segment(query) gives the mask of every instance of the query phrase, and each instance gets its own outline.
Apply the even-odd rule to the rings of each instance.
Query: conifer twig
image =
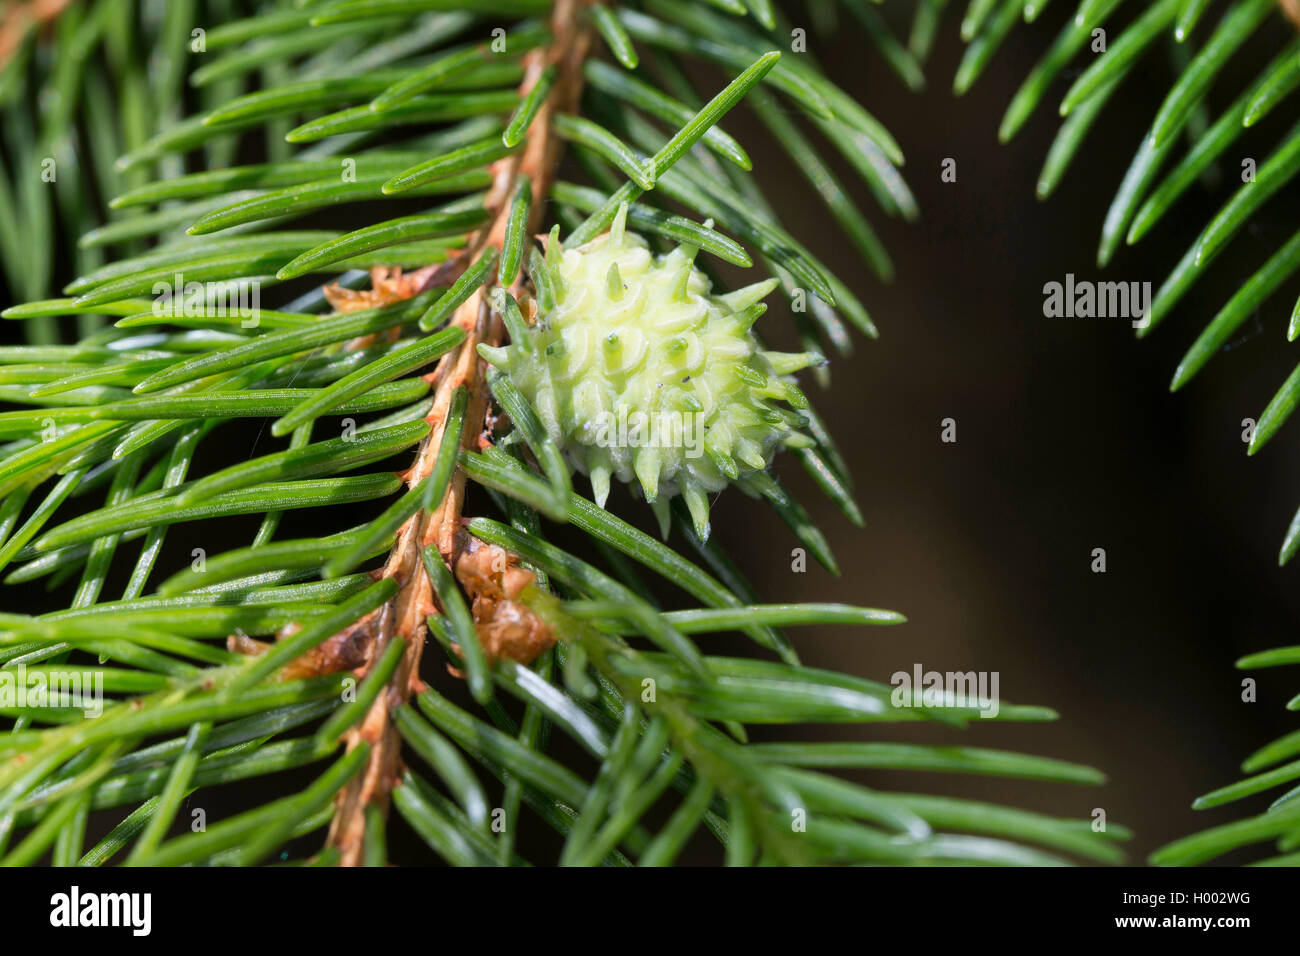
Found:
[[[366,808],[374,803],[386,809],[388,796],[399,775],[400,736],[389,715],[420,688],[418,673],[427,628],[425,618],[436,610],[432,586],[420,559],[423,549],[433,544],[449,566],[454,567],[460,518],[464,501],[465,478],[458,468],[442,501],[432,509],[418,511],[402,528],[381,574],[403,583],[398,595],[362,622],[371,635],[369,661],[376,660],[390,640],[403,639],[408,647],[384,694],[379,697],[362,722],[346,734],[348,750],[366,741],[372,748],[367,767],[339,793],[328,843],[341,851],[341,865],[360,865],[364,858]],[[555,86],[529,127],[525,150],[497,161],[492,167],[493,185],[484,201],[493,218],[471,238],[460,260],[468,265],[489,249],[501,251],[513,193],[521,176],[528,176],[533,194],[529,232],[535,232],[544,206],[542,201],[554,180],[563,141],[550,134],[550,120],[557,110],[569,112],[576,107],[582,84],[582,66],[590,47],[589,30],[579,17],[586,0],[558,0],[552,16],[552,44],[529,54],[519,94],[526,95],[552,65],[560,71]],[[465,342],[442,358],[428,379],[437,389],[428,420],[432,428],[404,480],[412,489],[432,473],[455,392],[463,386],[470,394],[462,445],[470,449],[480,440],[489,407],[478,344],[500,345],[505,329],[484,295],[485,284],[457,309],[450,322],[466,330]]]

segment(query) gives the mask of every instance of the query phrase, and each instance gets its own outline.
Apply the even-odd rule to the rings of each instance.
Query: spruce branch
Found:
[[[342,865],[357,865],[364,859],[367,810],[372,803],[385,808],[390,790],[398,782],[400,735],[389,715],[405,703],[418,676],[428,616],[438,610],[429,576],[419,554],[428,547],[436,548],[438,559],[455,566],[458,549],[456,539],[465,490],[464,474],[453,473],[447,489],[432,508],[422,508],[402,529],[381,574],[403,585],[393,601],[358,625],[372,633],[366,658],[378,660],[389,641],[402,641],[407,649],[388,684],[360,726],[347,732],[346,745],[350,750],[368,740],[372,748],[365,772],[341,791],[328,842],[339,849]],[[591,43],[579,0],[558,0],[550,20],[550,44],[527,54],[519,95],[525,103],[546,76],[547,92],[526,130],[524,152],[497,160],[491,168],[492,186],[483,202],[492,215],[488,224],[470,238],[461,259],[487,261],[504,247],[515,195],[521,182],[530,194],[530,215],[514,230],[530,236],[538,227],[542,207],[558,166],[560,143],[550,133],[552,115],[573,111],[581,91],[582,65]],[[485,297],[490,280],[474,290],[453,315],[450,323],[466,332],[462,344],[442,358],[429,380],[437,385],[429,419],[432,426],[405,481],[412,490],[429,479],[436,467],[455,396],[463,392],[467,397],[462,445],[473,448],[487,428],[488,402],[477,345],[499,345],[505,330],[501,319],[492,311]],[[487,687],[476,672],[475,696],[483,702]],[[518,279],[512,285],[517,295],[523,288]]]
[[[778,446],[789,447],[849,518],[859,517],[847,468],[793,374],[848,346],[846,326],[876,332],[855,292],[781,225],[777,209],[748,178],[750,154],[719,122],[749,99],[869,263],[886,276],[890,264],[863,211],[851,209],[821,152],[838,152],[888,216],[915,217],[895,138],[806,55],[781,55],[793,34],[779,6],[512,0],[439,3],[328,1],[258,5],[242,18],[203,21],[207,57],[191,75],[198,106],[123,146],[111,220],[85,233],[86,247],[116,249],[112,264],[81,268],[62,296],[10,308],[5,317],[31,324],[85,313],[115,320],[76,341],[0,349],[0,443],[0,558],[9,583],[80,578],[71,607],[48,615],[0,615],[0,671],[49,676],[90,654],[114,697],[95,721],[80,719],[69,694],[5,709],[15,724],[0,736],[0,850],[6,861],[256,864],[296,839],[329,828],[318,863],[383,864],[390,804],[439,858],[456,864],[523,863],[517,820],[525,812],[564,837],[561,863],[670,864],[700,829],[724,846],[726,862],[1062,862],[1061,856],[1114,863],[1127,832],[962,800],[871,790],[821,771],[831,767],[918,768],[1095,786],[1102,778],[1087,768],[992,750],[888,743],[788,750],[749,743],[746,724],[931,722],[938,729],[978,724],[983,712],[956,694],[896,697],[889,685],[801,665],[785,626],[901,624],[901,614],[834,604],[763,605],[708,527],[708,493],[732,485],[766,502],[813,556],[834,570],[835,556],[801,504],[766,471]],[[548,405],[533,372],[569,383],[564,343],[544,340],[572,319],[582,292],[598,303],[657,304],[648,319],[663,348],[647,366],[633,335],[601,338],[603,353],[693,409],[701,382],[722,383],[735,433],[684,471],[662,456],[640,455],[619,477],[649,503],[663,537],[647,534],[604,507],[611,478],[570,420],[588,388]],[[170,839],[180,801],[208,787],[321,764],[307,789]],[[172,525],[242,515],[262,517],[251,544],[199,559],[147,590]],[[160,314],[153,285],[181,271],[199,283],[317,284],[275,310],[208,303]],[[288,447],[191,474],[198,446],[229,421],[253,419]],[[804,352],[778,353],[763,346],[759,321],[775,288],[795,303]],[[337,524],[361,501],[383,502],[377,518],[302,538],[278,537],[281,515],[303,508]],[[876,17],[854,17],[904,81],[916,85],[915,62]],[[364,202],[399,214],[366,212],[359,229],[296,229],[291,220]],[[144,544],[121,599],[104,594],[106,567],[136,539]],[[133,806],[98,846],[83,847],[86,814]],[[594,776],[573,770],[549,751],[556,730],[598,762]],[[720,657],[706,643],[722,630],[745,634],[764,657]],[[677,60],[714,65],[726,78],[702,97]],[[767,273],[730,292],[706,257]],[[599,563],[558,547],[542,518],[577,532]],[[671,583],[693,605],[665,612],[643,574]],[[997,720],[1051,720],[1053,711],[1001,702]],[[368,415],[337,438],[315,434],[327,418]],[[424,660],[426,634],[446,653],[451,679]],[[698,307],[703,326],[666,333],[667,320]],[[255,164],[227,164],[246,136],[262,150]],[[650,259],[667,281],[647,283],[638,268]],[[474,713],[452,701],[463,678]],[[189,23],[171,20],[160,35],[184,36]],[[648,822],[659,806],[673,809],[665,827]],[[381,463],[413,453],[396,476]],[[595,501],[574,490],[585,470]],[[587,287],[581,271],[605,264]]]

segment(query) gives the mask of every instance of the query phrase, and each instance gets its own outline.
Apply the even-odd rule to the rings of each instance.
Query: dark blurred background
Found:
[[[1150,57],[1112,101],[1054,198],[1042,204],[1033,195],[1039,169],[1059,122],[1054,109],[1075,71],[1056,83],[1033,120],[1009,146],[998,145],[996,131],[1007,102],[1075,6],[1061,2],[1030,27],[1019,27],[972,93],[956,99],[949,86],[962,52],[954,4],[927,68],[931,87],[919,96],[908,93],[852,25],[810,45],[837,81],[888,125],[907,153],[906,175],[923,211],[917,225],[885,220],[843,163],[833,163],[887,241],[899,273],[891,286],[872,278],[792,165],[747,113],[727,117],[786,221],[863,299],[882,333],[878,342],[855,338],[855,355],[833,362],[831,392],[808,389],[852,466],[867,527],[852,528],[789,459],[777,467],[825,531],[843,569],[838,580],[811,563],[806,574],[791,573],[792,536],[763,506],[731,491],[714,504],[714,533],[768,600],[835,600],[901,610],[910,622],[892,629],[808,629],[793,635],[806,663],[881,679],[919,663],[926,669],[998,671],[1007,700],[1052,706],[1062,715],[1054,725],[1005,725],[818,728],[818,737],[911,739],[1017,749],[1096,765],[1111,777],[1102,789],[896,773],[861,776],[882,786],[951,793],[1084,818],[1097,808],[1137,831],[1130,860],[1190,830],[1242,816],[1240,806],[1194,814],[1192,797],[1237,778],[1239,762],[1252,750],[1296,725],[1282,707],[1297,688],[1294,675],[1261,673],[1258,703],[1242,703],[1237,656],[1291,641],[1300,601],[1275,559],[1283,533],[1300,499],[1300,461],[1290,427],[1255,459],[1246,458],[1241,419],[1256,418],[1297,359],[1284,345],[1292,288],[1277,296],[1182,394],[1170,395],[1167,384],[1184,349],[1244,279],[1289,237],[1298,210],[1294,189],[1272,202],[1155,334],[1139,344],[1125,319],[1044,319],[1042,285],[1073,273],[1080,279],[1160,282],[1232,189],[1243,155],[1262,161],[1288,120],[1274,116],[1230,151],[1219,187],[1196,186],[1151,236],[1102,273],[1094,262],[1104,212],[1171,79],[1164,55]],[[208,467],[273,447],[258,427],[226,429],[206,449]],[[256,520],[203,532],[209,552],[246,543]],[[1281,19],[1241,61],[1254,69],[1287,38]],[[188,561],[189,532],[174,532],[155,581]],[[32,610],[65,602],[66,593],[44,594],[37,585],[2,600]],[[1210,105],[1222,107],[1254,74],[1230,68]],[[765,319],[764,334],[781,346],[795,345],[779,307]],[[287,515],[280,537],[320,533],[310,512]],[[904,38],[909,2],[887,8]],[[958,442],[940,442],[940,422],[955,418]],[[957,160],[957,183],[940,182],[943,159]],[[1091,572],[1093,548],[1106,549],[1107,573]],[[394,857],[401,859],[405,828],[394,820]],[[722,640],[709,648],[750,651],[741,642]]]
[[[1274,795],[1211,811],[1191,811],[1192,797],[1236,779],[1244,756],[1297,724],[1283,706],[1298,689],[1294,672],[1259,672],[1259,702],[1243,704],[1236,657],[1295,641],[1297,567],[1277,568],[1277,548],[1300,500],[1300,464],[1294,423],[1254,458],[1246,457],[1241,421],[1259,414],[1300,357],[1284,338],[1296,287],[1286,285],[1188,387],[1171,396],[1168,384],[1184,351],[1240,284],[1293,234],[1297,192],[1284,189],[1152,335],[1139,343],[1126,319],[1043,318],[1043,284],[1077,279],[1151,281],[1155,289],[1238,183],[1241,158],[1264,159],[1295,117],[1286,107],[1227,152],[1218,187],[1195,186],[1154,232],[1099,271],[1095,255],[1105,210],[1172,80],[1164,50],[1146,59],[1108,106],[1054,197],[1040,204],[1033,189],[1059,122],[1055,108],[1078,68],[1055,83],[1034,118],[1008,146],[996,141],[1007,103],[1076,6],[1054,3],[1035,25],[1020,26],[971,93],[955,98],[950,84],[962,52],[954,6],[926,70],[930,89],[911,96],[847,22],[832,44],[815,47],[834,79],[868,106],[898,138],[923,216],[915,226],[887,220],[880,226],[898,270],[888,287],[870,277],[782,153],[764,149],[755,162],[758,177],[785,195],[785,220],[862,296],[882,334],[833,366],[831,393],[812,397],[851,462],[867,527],[852,528],[788,460],[780,468],[825,530],[843,568],[840,581],[818,568],[792,575],[788,534],[755,517],[751,502],[726,495],[715,511],[715,530],[769,599],[835,599],[899,609],[910,621],[896,630],[809,630],[797,643],[806,662],[881,679],[920,662],[926,669],[999,671],[1006,699],[1055,707],[1062,718],[1047,725],[982,724],[962,732],[909,728],[905,737],[1027,750],[1093,764],[1111,778],[1101,790],[904,776],[905,789],[938,789],[1081,817],[1096,807],[1136,830],[1132,862],[1174,837],[1262,809]],[[1213,119],[1288,38],[1280,16],[1226,73],[1209,102]],[[941,182],[940,165],[949,156],[957,161],[958,182]],[[958,442],[941,443],[940,421],[956,419]],[[1091,573],[1091,552],[1106,549],[1107,573]],[[760,135],[729,119],[728,128],[749,144]]]

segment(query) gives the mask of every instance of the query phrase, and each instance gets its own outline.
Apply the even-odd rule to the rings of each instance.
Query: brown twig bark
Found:
[[[368,660],[374,661],[392,639],[406,642],[406,654],[386,689],[360,724],[345,737],[349,749],[366,740],[373,748],[366,769],[338,795],[328,843],[340,850],[342,865],[359,865],[364,855],[365,808],[375,802],[387,809],[389,794],[400,773],[400,740],[390,713],[420,688],[419,667],[427,632],[426,617],[437,609],[432,587],[421,559],[424,549],[433,544],[446,562],[454,568],[459,525],[465,498],[465,477],[458,469],[442,502],[429,512],[419,511],[402,529],[381,573],[403,585],[393,600],[363,621],[372,637]],[[531,233],[537,231],[546,197],[554,181],[563,145],[549,130],[554,112],[575,110],[582,86],[582,65],[590,49],[590,35],[580,13],[590,0],[558,0],[551,17],[552,43],[528,55],[520,93],[527,93],[550,65],[558,68],[556,85],[529,128],[524,149],[494,164],[492,185],[484,205],[492,212],[491,222],[471,237],[461,261],[470,263],[488,247],[502,248],[511,198],[521,175],[529,176],[533,195]],[[485,427],[490,402],[477,344],[499,345],[505,336],[502,322],[489,305],[486,291],[490,283],[473,294],[450,319],[467,333],[462,345],[442,358],[428,378],[436,392],[428,420],[432,427],[405,479],[412,488],[431,473],[454,392],[463,385],[470,391],[462,445],[473,448]]]
[[[21,45],[31,29],[39,29],[53,22],[70,4],[72,0],[10,0],[0,5],[0,67],[5,66]]]
[[[1300,30],[1300,0],[1278,0],[1279,5],[1284,15]]]

